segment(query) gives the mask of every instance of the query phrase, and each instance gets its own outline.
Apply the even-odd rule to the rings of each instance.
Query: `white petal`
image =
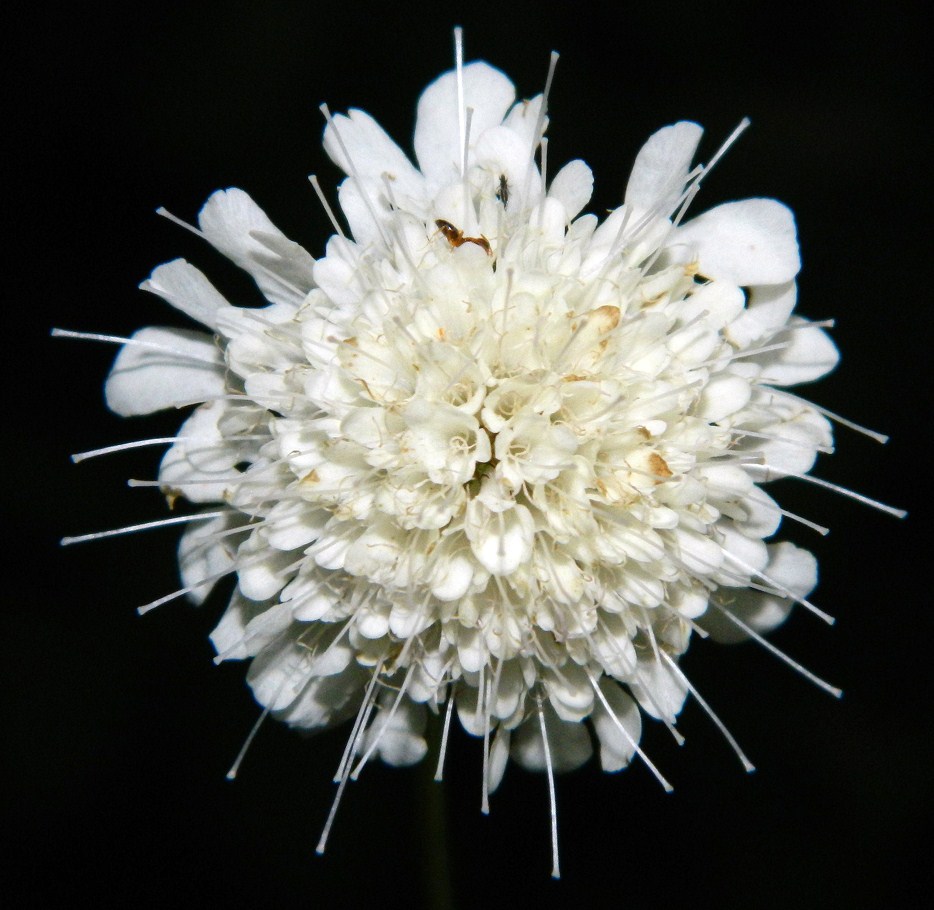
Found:
[[[497,729],[490,751],[488,771],[489,776],[488,785],[491,794],[497,789],[504,775],[509,756],[511,737],[511,731],[500,725]]]
[[[503,125],[519,136],[530,156],[533,147],[537,148],[540,137],[535,133],[543,101],[543,95],[540,94],[530,99],[523,99],[514,104],[503,120]],[[547,130],[549,119],[546,114],[542,119],[540,131],[543,136]]]
[[[259,601],[268,599],[276,594],[284,587],[290,576],[285,570],[288,565],[294,561],[294,554],[270,548],[261,537],[255,534],[239,549],[238,585],[241,592],[250,599]]]
[[[779,285],[761,285],[750,288],[749,298],[746,309],[729,326],[727,332],[729,340],[739,348],[746,348],[771,337],[784,327],[795,306],[798,288],[793,280]]]
[[[478,499],[469,502],[465,528],[475,556],[487,571],[494,575],[508,575],[531,556],[534,531],[534,521],[530,512],[525,506],[519,505],[500,513],[490,512]]]
[[[652,658],[638,661],[638,682],[629,682],[630,689],[644,711],[651,716],[673,722],[682,708],[687,694],[687,688],[681,677],[673,672],[667,665]]]
[[[451,71],[442,75],[425,90],[418,103],[414,145],[420,168],[432,186],[439,187],[458,180],[463,152],[460,134],[456,73]],[[500,124],[515,97],[515,90],[510,80],[500,71],[483,62],[474,62],[463,67],[463,107],[473,109],[470,134],[472,147],[486,129]]]
[[[548,192],[549,196],[558,200],[564,207],[568,221],[573,220],[590,200],[593,190],[593,174],[590,168],[584,161],[577,159],[566,164],[555,176],[551,182]]]
[[[358,708],[367,677],[366,672],[353,662],[342,672],[325,676],[312,676],[295,698],[294,686],[287,681],[285,687],[293,697],[288,704],[276,709],[275,716],[295,728],[305,730],[315,730],[334,725],[350,717]],[[257,693],[257,699],[262,702]]]
[[[547,702],[543,707],[548,745],[552,766],[555,772],[564,772],[573,770],[584,764],[592,754],[592,746],[586,726],[581,723],[568,723],[560,720]],[[545,748],[541,733],[541,723],[536,711],[519,727],[512,739],[511,754],[514,760],[528,770],[540,772],[546,770]]]
[[[245,191],[235,188],[215,192],[208,200],[199,214],[199,225],[206,239],[222,253],[251,275],[265,296],[272,302],[299,304],[313,285],[312,272],[314,261],[301,247],[288,240]]]
[[[637,705],[616,682],[604,679],[599,684],[601,691],[612,712],[612,717],[600,699],[596,704],[592,718],[592,722],[600,743],[600,759],[603,770],[607,772],[616,772],[628,765],[640,740],[642,731],[641,714]]]
[[[683,189],[695,152],[703,131],[699,125],[688,121],[681,121],[658,131],[650,137],[639,153],[633,166],[627,186],[625,199],[626,205],[648,211],[660,203],[664,204],[675,200]],[[670,211],[661,211],[666,217]]]
[[[340,307],[347,307],[357,304],[363,295],[357,266],[358,256],[356,245],[351,241],[335,235],[330,238],[326,247],[326,256],[316,261],[313,272],[315,281],[331,300]]]
[[[293,630],[287,630],[260,652],[251,664],[247,676],[247,682],[251,686],[255,698],[260,704],[273,710],[282,710],[294,701],[309,677],[308,668],[308,651],[297,644]]]
[[[325,150],[334,162],[345,174],[381,184],[384,173],[392,185],[394,191],[406,196],[421,197],[424,193],[424,179],[399,147],[370,115],[360,109],[351,109],[347,115],[335,115],[325,129],[323,142]]]
[[[225,298],[208,280],[202,272],[183,259],[177,259],[157,267],[146,281],[140,284],[140,289],[156,294],[192,318],[210,328],[217,330],[217,311],[233,309]]]
[[[740,376],[724,373],[713,377],[709,383],[705,386],[697,407],[697,414],[710,422],[715,422],[719,421],[743,408],[749,401],[751,393],[751,388],[748,380]]]
[[[240,513],[231,510],[223,515],[212,519],[193,523],[187,527],[179,542],[178,559],[182,583],[186,587],[195,585],[207,578],[216,576],[230,568],[236,559],[237,535],[216,537],[225,531],[242,523]],[[216,580],[196,588],[188,593],[188,598],[197,604],[202,603],[215,585]]]
[[[240,592],[235,590],[221,619],[210,635],[210,639],[218,655],[226,660],[235,659],[243,659],[251,655],[244,644],[247,625],[254,616],[268,607],[268,604],[259,604],[244,598]]]
[[[788,542],[781,542],[768,547],[770,560],[766,572],[770,578],[799,597],[807,597],[817,584],[817,561],[811,553]],[[792,599],[749,590],[730,591],[730,597],[726,604],[726,609],[755,631],[763,635],[781,624],[788,616],[794,604]],[[746,633],[717,610],[710,609],[700,620],[700,625],[717,641],[723,643],[734,643],[748,640]]]
[[[832,432],[828,419],[808,408],[804,408],[783,422],[778,422],[761,428],[761,433],[776,437],[772,439],[749,438],[747,447],[762,454],[768,467],[784,473],[806,473],[813,467],[817,454],[817,446],[829,446],[832,442]]]
[[[790,209],[775,200],[757,198],[719,205],[677,229],[669,245],[688,244],[696,250],[700,274],[714,279],[729,281],[741,286],[779,284],[792,280],[801,268],[794,219]]]
[[[137,416],[187,403],[217,397],[225,392],[223,359],[211,337],[199,332],[170,328],[148,327],[133,334],[132,343],[124,345],[117,357],[105,386],[105,395],[108,408],[122,416]]]
[[[342,182],[338,190],[338,199],[354,240],[364,249],[375,244],[382,242],[387,233],[383,226],[391,219],[392,212],[376,184],[368,181],[363,183],[351,177]]]
[[[308,545],[316,539],[331,516],[328,511],[316,508],[302,501],[282,500],[274,505],[265,516],[265,528],[266,538],[270,546],[282,550],[293,550]]]
[[[580,667],[568,661],[559,671],[544,670],[543,675],[546,690],[552,707],[563,721],[579,722],[589,715],[593,707],[594,695],[587,673]]]
[[[727,555],[722,567],[722,571],[714,576],[714,580],[727,587],[746,587],[751,576],[755,580],[759,580],[755,573],[764,570],[768,562],[768,553],[766,545],[760,540],[745,535],[730,521],[722,519],[715,525],[722,538],[722,548]]]
[[[430,582],[432,594],[440,600],[445,601],[455,601],[460,599],[470,587],[474,576],[474,564],[468,553],[461,548],[447,545],[445,554],[440,554],[436,560]]]
[[[787,340],[789,346],[771,353],[769,358],[760,360],[764,365],[760,381],[775,385],[790,385],[812,381],[831,371],[839,362],[839,353],[834,343],[823,329],[815,326],[798,325],[789,329],[782,341]]]
[[[392,766],[409,766],[417,763],[427,754],[427,744],[423,735],[426,719],[426,710],[424,706],[405,699],[392,711],[393,697],[382,700],[381,709],[368,730],[364,745],[364,750],[370,747],[378,739],[377,752],[386,763]]]
[[[209,402],[197,408],[181,427],[178,440],[165,454],[159,469],[159,479],[162,487],[177,491],[191,502],[213,502],[222,500],[226,491],[239,482],[243,475],[234,467],[244,456],[241,447],[225,440],[217,424],[226,412],[220,402]]]
[[[766,493],[759,487],[754,487],[743,500],[740,505],[746,515],[744,519],[736,521],[737,527],[745,534],[752,537],[765,538],[775,533],[780,525],[782,517],[780,508],[773,498]]]

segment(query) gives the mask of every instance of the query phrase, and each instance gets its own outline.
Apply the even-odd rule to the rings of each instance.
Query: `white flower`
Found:
[[[547,120],[542,96],[517,103],[509,79],[483,62],[440,76],[419,99],[414,141],[417,168],[367,113],[328,117],[324,148],[346,175],[338,194],[350,235],[337,231],[318,260],[287,239],[242,190],[217,191],[200,212],[198,230],[206,240],[250,274],[270,303],[262,310],[233,306],[184,259],[161,265],[143,285],[209,330],[142,329],[122,348],[106,385],[108,406],[126,416],[200,401],[162,462],[158,480],[168,498],[208,505],[183,534],[179,554],[184,592],[201,602],[220,576],[236,573],[236,590],[212,638],[221,660],[252,658],[248,679],[259,702],[291,726],[314,731],[357,717],[337,779],[344,783],[373,756],[404,766],[426,757],[426,715],[439,711],[484,739],[484,805],[511,758],[527,768],[561,772],[585,763],[596,744],[604,770],[619,771],[640,751],[641,711],[672,726],[691,687],[677,665],[695,632],[730,641],[762,634],[780,623],[817,583],[816,560],[790,542],[770,542],[784,513],[762,487],[772,477],[805,475],[832,443],[829,420],[785,387],[816,379],[834,367],[838,352],[821,327],[793,315],[799,258],[793,214],[777,201],[756,198],[723,205],[685,222],[683,216],[708,168],[692,165],[702,128],[684,121],[653,134],[636,158],[623,204],[602,220],[584,213],[594,181],[586,163],[572,160],[546,182],[535,160]]]

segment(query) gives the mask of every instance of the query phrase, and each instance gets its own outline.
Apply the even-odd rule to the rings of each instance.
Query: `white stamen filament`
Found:
[[[842,690],[829,684],[805,668],[770,642],[721,604],[711,599],[711,605],[748,636],[804,677],[820,688],[837,698],[842,697]]]
[[[104,531],[88,533],[83,535],[63,537],[60,541],[60,546],[68,546],[80,543],[174,525],[208,520],[231,514],[230,510],[220,510],[212,512],[183,516],[177,516]]]
[[[549,795],[551,831],[551,838],[553,865],[551,874],[552,878],[560,879],[558,839],[556,793],[551,754],[541,697],[537,699],[537,711],[544,751]]]

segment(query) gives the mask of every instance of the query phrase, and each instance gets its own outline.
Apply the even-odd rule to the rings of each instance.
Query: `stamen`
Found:
[[[468,107],[466,111],[466,118],[462,151],[462,163],[461,161],[464,212],[462,221],[466,225],[473,225],[476,221],[476,215],[471,204],[470,195],[470,186],[467,174],[468,152],[469,148],[470,134],[474,111],[474,107]]]
[[[198,363],[204,363],[215,365],[214,361],[198,357],[189,352],[182,351],[164,344],[128,337],[68,330],[57,328],[53,328],[51,332],[52,337],[94,341],[124,345],[133,345],[173,354],[178,357]]]
[[[332,129],[350,170],[361,196],[385,246],[389,246],[383,227],[382,220],[378,217],[371,200],[370,195],[360,178],[355,166],[338,128],[337,123],[332,117],[327,104],[321,104],[319,108],[327,123]]]
[[[331,829],[333,825],[340,802],[349,777],[345,775],[341,777],[335,797],[333,801],[324,827],[315,851],[317,855],[323,855],[325,851],[328,837]]]
[[[321,188],[316,175],[310,175],[308,178],[325,212],[337,234],[342,238],[347,239],[336,217]]]
[[[443,780],[443,766],[446,755],[449,731],[455,699],[454,692],[454,685],[452,682],[448,696],[448,700],[442,732],[438,762],[434,776],[434,780],[439,782]]]
[[[549,65],[542,97],[542,102],[540,106],[532,139],[532,154],[534,157],[534,151],[543,137],[544,123],[547,114],[548,106],[553,79],[559,57],[559,52],[552,51],[549,58]]]
[[[782,389],[778,389],[767,385],[761,385],[762,389],[776,395],[790,399],[816,411],[831,420],[854,431],[867,436],[882,444],[888,443],[890,436],[867,428],[821,406],[815,404],[799,396]]]
[[[773,587],[785,597],[800,605],[828,624],[832,625],[836,622],[834,617],[817,607],[805,598],[798,595],[765,573],[756,569],[726,549],[722,549],[723,557],[728,559],[753,576],[757,576]]]
[[[381,659],[375,668],[367,687],[350,734],[333,781],[338,782],[347,776],[352,759],[353,751],[351,747],[355,741],[361,726],[365,724],[373,704],[373,693],[384,663]]]
[[[87,459],[137,448],[156,445],[175,444],[181,437],[165,437],[153,438],[118,444],[74,454],[69,457],[74,464]]]
[[[466,155],[467,139],[466,116],[464,96],[464,81],[463,77],[464,59],[463,28],[459,26],[454,28],[455,65],[457,100],[457,109],[460,146],[463,151],[463,157],[461,161],[461,178],[466,177]]]
[[[789,472],[764,464],[754,466],[766,472],[766,479],[776,479],[769,476],[774,474],[776,478],[792,477],[838,493],[854,500],[903,520],[908,515],[907,511],[888,505],[847,488],[808,474]]]
[[[197,227],[179,218],[171,213],[165,208],[160,206],[156,211],[156,213],[186,230],[189,231],[202,239],[206,239],[204,233]]]
[[[546,77],[541,103],[532,135],[530,149],[524,177],[522,198],[527,206],[532,172],[534,168],[535,153],[543,136],[545,118],[554,74],[559,57],[558,52],[552,51],[549,58],[549,65]]]
[[[212,512],[183,516],[179,516],[98,532],[94,532],[76,536],[64,536],[60,541],[60,546],[68,546],[80,543],[133,533],[140,531],[180,524],[207,520],[231,514],[230,510],[221,510]]]
[[[259,730],[262,724],[269,714],[271,710],[271,704],[275,702],[275,697],[270,704],[265,707],[249,732],[233,764],[226,774],[226,779],[232,781],[236,779],[240,766],[246,755],[248,750]],[[285,681],[284,679],[279,691],[284,685]]]
[[[664,659],[688,689],[698,703],[707,714],[723,735],[741,762],[747,772],[755,771],[755,766],[750,762],[743,752],[738,743],[720,719],[686,676],[678,665],[666,652],[662,651],[661,654]]]
[[[588,668],[586,672],[595,693],[610,717],[619,730],[661,785],[667,793],[673,792],[673,788],[625,728],[612,708],[601,690],[597,681],[592,672]]]
[[[710,160],[705,166],[702,175],[698,177],[698,182],[710,172],[732,145],[747,128],[752,124],[748,117],[744,117]]]
[[[548,159],[547,154],[549,139],[543,136],[539,144],[540,152],[542,187],[542,193],[539,217],[539,229],[541,226],[544,215],[544,204],[547,194],[547,171]]]
[[[553,865],[551,876],[556,879],[560,878],[557,819],[556,793],[554,779],[554,774],[541,697],[537,695],[537,710],[543,743],[548,783],[550,808],[551,834]]]
[[[481,812],[486,815],[490,813],[489,802],[489,767],[492,709],[491,705],[495,704],[499,688],[503,659],[498,657],[494,676],[484,700],[484,735],[483,752]]]
[[[408,687],[411,677],[416,666],[414,661],[409,667],[387,717],[385,721],[381,726],[374,739],[350,775],[352,780],[356,780],[359,776],[366,764],[377,748],[382,737],[395,715]]]
[[[711,605],[726,616],[729,620],[751,638],[812,683],[837,698],[842,696],[842,690],[829,684],[812,673],[790,657],[720,604],[711,600]]]

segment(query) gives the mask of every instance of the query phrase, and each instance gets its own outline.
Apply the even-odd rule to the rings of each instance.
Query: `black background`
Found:
[[[331,194],[339,175],[321,151],[319,103],[367,109],[407,148],[418,92],[452,61],[451,26],[464,24],[468,58],[485,58],[512,76],[521,98],[540,92],[551,48],[562,52],[551,102],[550,163],[582,156],[596,172],[593,212],[618,205],[634,155],[652,130],[683,117],[707,127],[702,161],[745,114],[754,124],[706,184],[697,208],[754,195],[779,197],[796,212],[804,262],[799,309],[811,318],[836,317],[842,366],[808,394],[824,405],[894,436],[887,448],[840,428],[836,456],[822,458],[815,473],[912,511],[905,523],[801,484],[778,487],[783,504],[834,528],[828,539],[792,528],[787,533],[819,554],[822,577],[816,601],[840,618],[833,630],[801,612],[773,640],[847,693],[837,703],[756,647],[695,644],[684,665],[760,768],[748,777],[695,704],[683,712],[684,748],[651,724],[643,743],[677,788],[666,796],[642,766],[603,776],[594,763],[558,781],[563,880],[550,882],[546,779],[510,768],[487,819],[480,816],[480,745],[459,733],[451,744],[447,789],[453,888],[460,907],[667,907],[684,900],[723,908],[925,906],[931,869],[920,848],[931,808],[929,470],[931,308],[929,94],[920,74],[925,31],[917,5],[833,5],[644,3],[496,5],[474,3],[78,4],[78,11],[15,16],[8,80],[7,250],[15,255],[4,298],[6,570],[3,640],[6,832],[14,842],[2,854],[9,905],[410,907],[425,906],[425,832],[419,774],[372,765],[348,792],[325,858],[314,855],[346,729],[305,740],[272,722],[262,729],[235,784],[223,776],[257,714],[238,664],[215,667],[207,638],[222,605],[218,598],[199,610],[179,600],[139,619],[133,608],[176,587],[173,530],[59,550],[58,537],[160,517],[159,494],[124,487],[124,477],[154,477],[159,453],[151,449],[71,466],[69,452],[176,431],[180,414],[126,422],[106,413],[100,390],[114,351],[106,346],[47,338],[51,326],[124,334],[146,324],[186,324],[159,300],[134,289],[156,264],[181,255],[199,264],[234,300],[257,303],[256,290],[205,245],[152,213],[159,204],[190,221],[211,190],[244,187],[286,233],[318,256],[330,231],[305,177],[316,171]]]

